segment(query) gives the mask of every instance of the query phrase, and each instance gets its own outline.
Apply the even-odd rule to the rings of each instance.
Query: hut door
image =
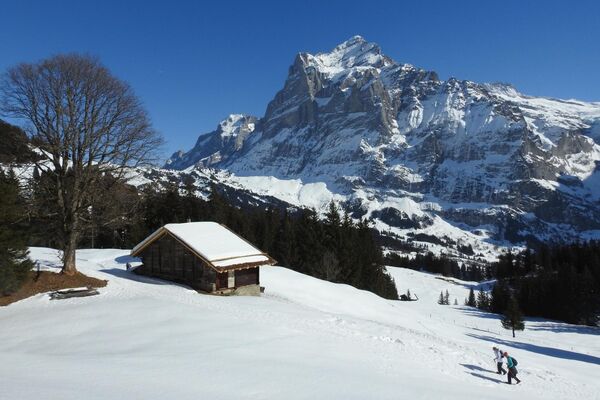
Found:
[[[228,275],[227,286],[228,288],[232,288],[235,287],[235,271],[228,271]]]
[[[219,273],[218,272],[216,281],[217,287],[217,289],[223,289],[227,288],[228,275],[227,272],[222,272],[224,273]]]

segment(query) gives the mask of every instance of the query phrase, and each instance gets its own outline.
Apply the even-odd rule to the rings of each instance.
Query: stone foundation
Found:
[[[260,296],[261,291],[259,285],[245,285],[247,286],[242,286],[237,288],[233,291],[232,295],[251,296]]]

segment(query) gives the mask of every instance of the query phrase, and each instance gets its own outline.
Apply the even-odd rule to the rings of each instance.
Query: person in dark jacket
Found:
[[[494,361],[496,362],[497,366],[497,373],[500,374],[506,374],[507,372],[503,367],[503,352],[498,348],[494,346],[493,348],[494,356]]]
[[[503,354],[506,359],[508,370],[508,384],[511,384],[511,378],[514,378],[517,384],[518,384],[522,381],[516,377],[518,372],[516,368],[515,362],[513,358],[509,356],[507,352],[503,352],[505,353]]]

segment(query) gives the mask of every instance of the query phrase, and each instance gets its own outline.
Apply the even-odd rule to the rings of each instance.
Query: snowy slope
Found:
[[[261,280],[267,291],[263,297],[219,297],[200,295],[185,287],[129,274],[124,267],[128,250],[80,250],[77,256],[80,269],[91,276],[110,280],[107,287],[100,289],[100,296],[51,302],[45,294],[0,309],[0,398],[29,399],[109,399],[133,398],[156,399],[271,399],[275,398],[298,399],[319,398],[342,399],[459,399],[480,398],[493,399],[526,398],[530,399],[599,398],[600,389],[600,331],[547,321],[527,321],[528,330],[512,339],[494,316],[482,315],[461,306],[437,306],[439,292],[446,289],[461,302],[468,292],[469,282],[455,284],[409,270],[391,269],[401,292],[408,288],[421,299],[410,303],[388,301],[345,285],[332,284],[277,267],[262,268]],[[498,383],[500,379],[493,371],[491,345],[498,344],[518,358],[522,384],[516,387]],[[51,249],[34,248],[31,255],[47,269],[56,269],[57,253]]]

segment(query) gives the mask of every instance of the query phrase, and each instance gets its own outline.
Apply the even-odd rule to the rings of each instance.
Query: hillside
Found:
[[[401,293],[409,289],[421,299],[410,303],[384,300],[370,293],[312,278],[280,267],[262,268],[260,282],[267,288],[263,297],[219,297],[200,295],[186,287],[134,275],[126,271],[127,250],[78,250],[78,265],[83,274],[110,281],[99,296],[50,302],[43,294],[0,309],[0,351],[3,361],[0,367],[0,397],[28,400],[41,398],[79,399],[138,398],[150,399],[210,397],[224,399],[312,398],[355,399],[439,398],[450,399],[482,398],[491,399],[525,398],[532,399],[597,398],[599,392],[600,354],[600,330],[541,320],[526,320],[527,330],[513,339],[508,331],[501,330],[497,317],[460,306],[440,306],[435,303],[440,291],[446,290],[461,303],[473,283],[441,280],[431,275],[403,269],[389,268]],[[519,360],[521,386],[502,385],[494,372],[491,347],[497,343]],[[58,260],[56,250],[32,247],[31,255],[45,269],[57,271]]]

